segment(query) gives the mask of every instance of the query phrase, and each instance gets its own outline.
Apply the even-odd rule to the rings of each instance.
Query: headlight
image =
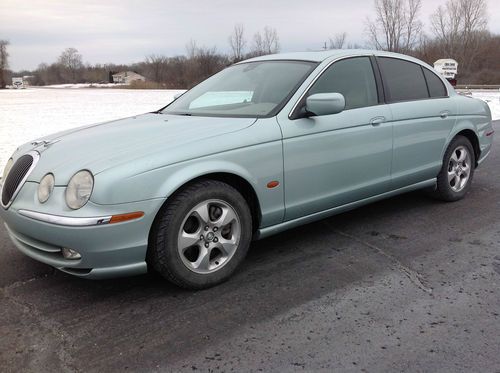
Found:
[[[55,182],[54,176],[50,173],[44,176],[40,182],[38,189],[38,199],[40,203],[45,203],[49,198],[54,188]]]
[[[12,158],[10,158],[7,163],[4,169],[4,170],[2,178],[4,182],[13,165],[13,163],[14,163]]]
[[[94,184],[93,176],[88,170],[83,170],[76,173],[70,180],[66,189],[65,196],[67,205],[72,209],[78,209],[82,207],[87,203],[90,198],[93,188],[93,182]]]

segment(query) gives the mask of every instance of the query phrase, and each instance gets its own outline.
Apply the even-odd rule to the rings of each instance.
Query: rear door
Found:
[[[425,67],[413,62],[390,57],[378,57],[377,59],[383,79],[386,98],[392,113],[393,120],[394,146],[394,151],[392,163],[392,189],[397,189],[409,185],[435,178],[439,172],[442,162],[442,152],[449,134],[455,124],[457,109],[455,102],[449,98],[445,85],[435,73]]]
[[[376,76],[369,55],[339,60],[328,67],[305,94],[294,112],[300,110],[307,96],[316,93],[336,92],[343,94],[346,100],[346,109],[338,114],[320,116],[295,118],[286,114],[277,117],[283,134],[283,141],[286,220],[292,219],[325,210],[385,192],[390,189],[390,172],[392,156],[392,133],[391,114],[379,94]]]

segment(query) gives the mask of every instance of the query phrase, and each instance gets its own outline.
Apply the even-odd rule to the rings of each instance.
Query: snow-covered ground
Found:
[[[169,103],[177,93],[184,92],[177,90],[138,90],[116,89],[67,89],[31,88],[22,90],[0,90],[0,176],[8,159],[17,146],[39,137],[63,130],[88,124],[111,120],[156,110]],[[494,119],[500,119],[500,91],[473,91],[472,96],[485,100],[489,104]]]
[[[487,102],[491,110],[493,120],[500,120],[500,90],[496,91],[492,90],[478,90],[476,91],[471,91],[472,97],[481,99]]]
[[[29,141],[52,133],[79,126],[111,120],[157,110],[169,103],[176,94],[183,92],[178,90],[138,90],[116,89],[94,89],[90,88],[80,89],[65,89],[32,88],[19,90],[0,90],[0,178],[9,157],[18,146]]]
[[[84,88],[111,88],[124,85],[126,84],[110,83],[77,83],[75,84],[72,83],[68,84],[61,84],[49,85],[42,87],[45,88],[69,88],[73,89]]]

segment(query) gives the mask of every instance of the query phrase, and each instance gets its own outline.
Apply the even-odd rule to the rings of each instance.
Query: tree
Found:
[[[146,68],[147,74],[151,80],[157,83],[163,83],[166,81],[166,77],[168,65],[168,58],[161,55],[152,54],[146,57]]]
[[[78,50],[74,48],[66,48],[58,58],[58,63],[65,71],[66,78],[72,83],[76,83],[78,79],[78,75],[81,69],[83,68],[82,55],[78,53]]]
[[[329,39],[329,49],[341,49],[343,48],[346,41],[347,35],[346,31],[342,33],[339,33],[334,36],[334,37]]]
[[[186,61],[184,70],[185,76],[185,82],[188,88],[189,88],[221,70],[229,64],[228,57],[217,53],[216,47],[198,47],[197,42],[192,39],[186,47],[188,57]]]
[[[278,53],[280,49],[279,38],[276,29],[266,26],[263,31],[263,33],[257,32],[254,36],[254,40],[253,49],[251,53],[252,55],[257,56]]]
[[[233,62],[241,61],[244,57],[244,49],[246,45],[246,41],[244,37],[244,27],[241,23],[234,26],[233,33],[229,37],[229,43],[231,50],[231,58]]]
[[[367,19],[366,24],[369,37],[371,43],[377,49],[406,53],[412,49],[418,40],[422,28],[422,24],[418,17],[421,6],[421,0],[375,0],[374,3],[376,16],[375,20]]]
[[[443,6],[439,6],[435,13],[431,17],[431,24],[433,32],[437,40],[442,45],[443,51],[447,56],[457,59],[464,69],[468,69],[478,54],[481,41],[486,37],[487,19],[487,6],[485,0],[450,0]]]
[[[8,68],[8,59],[9,55],[7,51],[7,47],[10,43],[6,40],[0,40],[0,88],[5,88],[6,84],[6,71]]]

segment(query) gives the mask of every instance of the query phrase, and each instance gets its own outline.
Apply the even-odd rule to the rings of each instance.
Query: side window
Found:
[[[377,89],[374,76],[373,71],[369,57],[354,57],[336,62],[327,69],[317,80],[308,93],[310,95],[318,93],[340,93],[345,97],[346,105],[346,110],[374,105],[378,104]]]
[[[439,77],[434,73],[427,69],[428,68],[423,68],[424,73],[427,83],[429,91],[431,97],[446,97],[447,95],[447,91],[443,83]]]
[[[386,90],[386,95],[389,101],[392,102],[414,100],[429,98],[426,82],[420,65],[407,61],[393,58],[379,57],[378,60],[383,77]]]

